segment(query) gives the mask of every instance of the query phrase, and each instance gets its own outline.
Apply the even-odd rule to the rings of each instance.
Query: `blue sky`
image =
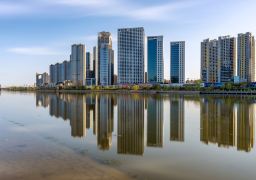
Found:
[[[33,84],[35,80],[35,73],[48,71],[49,64],[63,61],[69,58],[71,44],[76,43],[85,43],[87,51],[91,51],[93,46],[96,45],[97,33],[101,31],[108,31],[112,33],[115,53],[116,56],[117,38],[117,29],[127,27],[144,27],[147,36],[156,35],[164,35],[164,43],[165,79],[169,78],[170,62],[169,45],[170,41],[186,40],[186,78],[195,79],[200,78],[200,43],[203,39],[210,38],[216,38],[219,36],[230,35],[236,37],[238,33],[249,32],[256,34],[256,0],[142,0],[0,0],[0,84],[5,86],[18,85]],[[117,58],[115,58],[115,65],[117,65]]]

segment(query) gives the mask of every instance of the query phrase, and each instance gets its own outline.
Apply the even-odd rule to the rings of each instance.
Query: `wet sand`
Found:
[[[0,136],[0,154],[1,158],[0,165],[0,180],[11,180],[16,179],[23,180],[39,180],[43,179],[54,180],[63,180],[106,179],[130,179],[128,176],[112,167],[107,166],[89,158],[83,152],[79,153],[79,151],[66,146],[60,142],[57,142],[49,137],[31,136],[27,133],[25,128],[19,126],[19,130],[25,133],[19,133],[18,136],[11,133],[6,133],[6,136]]]

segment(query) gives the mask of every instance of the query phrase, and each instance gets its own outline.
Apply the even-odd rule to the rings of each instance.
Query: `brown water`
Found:
[[[76,95],[72,94],[34,94],[2,92],[0,96],[0,179],[123,179],[127,178],[142,179],[224,179],[245,179],[256,180],[256,152],[254,146],[254,135],[256,108],[256,102],[253,98],[200,96],[145,95],[135,94],[131,95],[101,94]]]

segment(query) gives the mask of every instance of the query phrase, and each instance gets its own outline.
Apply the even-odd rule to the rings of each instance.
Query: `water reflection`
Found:
[[[147,101],[147,108],[148,106],[147,113],[147,146],[150,147],[163,147],[163,102],[161,99],[150,97]]]
[[[249,152],[253,148],[254,140],[254,105],[252,104],[248,104],[244,102],[243,102],[239,104],[236,104],[237,112],[237,149],[239,150],[243,150]]]
[[[112,146],[113,138],[117,140],[117,154],[144,155],[144,147],[151,148],[163,148],[165,143],[164,138],[165,123],[168,126],[170,134],[170,141],[173,141],[185,143],[185,103],[192,102],[200,109],[200,139],[198,140],[207,145],[214,144],[225,148],[234,147],[239,151],[249,152],[253,149],[254,141],[255,101],[238,98],[221,98],[208,96],[204,97],[193,97],[179,96],[175,97],[166,95],[153,95],[151,96],[137,95],[90,94],[86,95],[64,94],[43,94],[38,93],[36,96],[36,106],[39,107],[49,108],[49,114],[54,117],[61,118],[66,121],[69,120],[71,128],[71,135],[75,138],[86,138],[87,130],[92,129],[93,135],[97,137],[97,143],[98,149],[105,151],[110,150]],[[114,134],[115,130],[116,126],[116,134]]]
[[[201,99],[201,120],[200,118],[201,130],[200,134],[201,138],[201,141],[207,144],[209,143],[218,144],[219,147],[225,147],[236,146],[238,150],[242,150],[248,152],[252,149],[254,141],[254,109],[255,105],[251,102],[246,100],[228,99],[218,99],[210,97],[206,97]]]
[[[172,141],[176,141],[183,142],[184,140],[184,97],[179,97],[181,98],[176,98],[170,99],[170,136],[170,140]]]
[[[133,96],[125,96],[119,97],[117,101],[118,103],[118,125],[117,152],[120,154],[127,154],[142,155],[144,152],[144,99],[139,96],[135,95]]]
[[[96,101],[98,105],[97,107],[98,113],[98,125],[97,132],[98,147],[102,150],[109,150],[112,144],[112,135],[114,122],[113,118],[114,114],[114,102],[113,97],[108,95],[103,95],[105,96],[100,96],[96,98]]]

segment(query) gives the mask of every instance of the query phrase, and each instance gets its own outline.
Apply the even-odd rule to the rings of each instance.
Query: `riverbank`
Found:
[[[97,93],[109,93],[126,94],[161,94],[176,94],[191,95],[191,94],[195,95],[199,95],[200,93],[200,91],[171,91],[153,90],[37,90],[37,92],[55,93],[63,93],[80,94]]]
[[[116,94],[146,94],[144,95],[151,94],[168,94],[189,95],[222,95],[249,96],[256,96],[256,90],[251,90],[235,91],[229,90],[231,91],[223,90],[207,90],[202,91],[196,90],[137,90],[117,89],[111,89],[107,90],[107,89],[102,90],[90,89],[85,90],[67,89],[58,90],[56,89],[36,89],[30,90],[32,89],[26,90],[22,89],[22,90],[17,89],[13,90],[6,89],[2,89],[2,91],[23,92],[30,92],[51,93],[60,93],[79,94],[100,93],[110,94],[108,93]]]

